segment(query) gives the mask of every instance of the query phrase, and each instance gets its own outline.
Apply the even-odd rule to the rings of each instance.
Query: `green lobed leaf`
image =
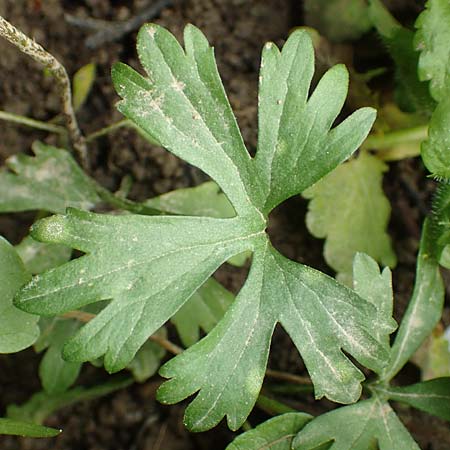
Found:
[[[171,320],[176,327],[181,340],[184,346],[189,347],[196,343],[200,337],[200,329],[207,333],[210,332],[223,316],[234,299],[234,295],[212,278],[209,278],[176,313]]]
[[[243,433],[233,440],[233,442],[226,447],[226,450],[291,450],[291,444],[294,437],[312,418],[309,414],[301,413],[287,413],[275,417],[264,422],[255,428]]]
[[[450,115],[450,97],[446,96],[438,105],[432,115],[429,125],[428,138],[422,144],[421,149],[421,153],[423,161],[428,170],[436,177],[444,179],[450,179],[450,135],[449,131]]]
[[[430,80],[430,90],[431,94],[436,101],[441,101],[448,97],[448,93],[450,89],[450,79],[447,79],[450,73],[450,5],[449,0],[428,0],[425,5],[426,9],[419,15],[415,25],[417,29],[414,41],[416,50],[420,51],[420,55],[418,63],[418,73],[420,80]]]
[[[391,241],[386,231],[390,215],[390,205],[382,189],[382,178],[387,166],[377,158],[364,152],[354,159],[338,167],[331,173],[303,193],[304,197],[311,199],[306,218],[306,223],[309,230],[315,237],[326,239],[324,250],[325,261],[337,272],[337,278],[351,284],[353,257],[358,252],[362,252],[367,254],[383,265],[393,267],[396,263],[396,257],[392,248]]]
[[[19,421],[6,418],[0,418],[0,435],[14,435],[26,437],[41,438],[48,438],[57,436],[62,431],[52,428],[46,427],[32,423]]]
[[[30,346],[35,342],[39,335],[39,328],[37,324],[39,317],[24,312],[16,308],[13,304],[13,298],[19,289],[30,280],[31,276],[24,266],[13,246],[0,236],[0,341],[0,353],[13,353],[24,349]]]
[[[414,47],[414,32],[404,27],[394,18],[383,4],[381,0],[369,0],[369,11],[370,19],[380,35],[395,65],[395,74],[397,86],[396,101],[402,109],[415,111],[429,115],[435,109],[435,101],[430,97],[428,83],[419,80],[417,72],[417,68],[419,60],[419,56]]]
[[[348,73],[344,65],[337,65],[327,71],[308,100],[310,85],[314,69],[314,54],[310,37],[306,31],[296,31],[284,46],[281,53],[273,43],[267,43],[263,49],[259,85],[259,123],[258,150],[254,161],[263,186],[265,201],[263,211],[268,212],[286,199],[305,190],[350,156],[366,137],[375,119],[375,110],[371,108],[363,108],[358,110],[336,127],[330,130],[344,103],[348,88]]]
[[[76,309],[87,304],[113,298],[114,300],[80,331],[66,346],[64,352],[66,358],[79,361],[87,361],[105,355],[105,368],[110,371],[120,370],[128,364],[141,345],[177,311],[220,265],[231,256],[243,252],[252,241],[261,237],[263,232],[255,232],[250,229],[251,222],[243,218],[222,219],[176,216],[159,216],[149,217],[133,215],[110,216],[69,209],[67,214],[41,220],[32,229],[33,236],[46,242],[64,243],[88,254],[33,279],[17,300],[23,309],[38,311],[42,315],[53,315]]]
[[[35,393],[28,401],[21,405],[10,404],[7,408],[7,417],[11,419],[16,420],[41,424],[52,414],[62,408],[82,401],[86,401],[107,395],[118,390],[125,388],[133,383],[133,379],[130,377],[119,377],[113,378],[101,384],[91,387],[87,387],[77,386],[65,392],[57,394],[48,394],[43,391]]]
[[[72,253],[72,249],[66,246],[55,244],[45,244],[35,240],[30,236],[26,236],[15,248],[17,253],[28,271],[33,274],[38,274],[67,262],[70,258]]]
[[[416,276],[413,293],[411,299],[396,336],[392,349],[389,364],[384,368],[381,380],[390,381],[401,369],[430,334],[441,317],[444,299],[444,288],[442,279],[439,269],[439,263],[436,257],[434,248],[436,243],[430,232],[430,221],[426,219],[423,226],[421,242],[417,259]]]
[[[50,146],[36,141],[33,145],[34,158],[21,154],[10,157],[6,162],[7,167],[0,170],[0,212],[10,212],[32,210],[41,210],[53,212],[64,212],[67,206],[90,209],[100,200],[90,179],[78,165],[68,151]]]
[[[371,24],[369,19],[367,2],[363,0],[304,0],[305,20],[306,25],[316,28],[324,35],[333,41],[341,41],[357,39],[371,28]]]
[[[397,327],[396,321],[392,318],[393,306],[393,298],[391,274],[390,268],[385,268],[381,273],[376,261],[366,254],[357,253],[354,259],[353,268],[353,282],[355,292],[363,298],[371,303],[376,307],[379,318],[378,320],[380,324],[385,324],[388,329],[382,329],[376,330],[376,336],[381,342],[384,338],[385,347],[389,347],[390,343],[387,334],[391,334]]]
[[[117,106],[120,111],[157,140],[166,149],[207,173],[220,186],[239,213],[253,209],[252,200],[261,196],[257,191],[258,185],[254,183],[256,175],[220,79],[215,62],[212,50],[203,34],[193,26],[187,25],[184,35],[186,52],[185,53],[173,35],[163,28],[153,24],[143,25],[138,35],[137,49],[140,60],[148,75],[146,79],[129,67],[120,63],[113,66],[112,77],[117,91],[123,99]]]
[[[326,450],[421,450],[387,402],[382,401],[376,398],[362,401],[355,404],[337,409],[317,417],[307,424],[294,439],[292,449],[297,450],[314,450],[328,443],[332,444]]]
[[[365,365],[377,370],[381,369],[376,340],[360,329],[354,327],[354,322],[361,323],[369,317],[375,329],[383,326],[370,311],[369,304],[362,303],[359,298],[327,276],[308,267],[297,264],[284,258],[267,243],[255,254],[248,279],[234,302],[218,325],[204,339],[164,365],[160,371],[161,376],[172,379],[162,385],[158,392],[158,399],[165,403],[175,403],[200,390],[199,394],[186,410],[185,424],[192,430],[199,431],[210,428],[219,422],[226,411],[228,415],[228,424],[231,429],[237,429],[251,411],[262,384],[268,355],[271,336],[277,322],[281,323],[293,340],[300,352],[314,384],[316,399],[324,396],[342,403],[351,403],[361,395],[360,382],[364,377],[340,350],[345,349]],[[234,350],[230,353],[224,351],[224,346]],[[240,391],[236,392],[236,385],[240,385]]]
[[[377,391],[387,396],[391,400],[402,402],[433,415],[440,417],[450,422],[450,377],[444,377],[418,383],[404,387],[378,387]]]
[[[286,259],[273,249],[265,232],[268,213],[276,204],[308,187],[352,153],[367,134],[374,118],[374,110],[360,110],[330,132],[330,127],[340,111],[347,91],[346,72],[342,65],[332,70],[324,77],[305,106],[311,77],[301,75],[313,71],[313,52],[309,36],[304,32],[293,32],[281,53],[273,45],[266,47],[260,94],[260,157],[251,158],[245,148],[218,75],[212,51],[201,32],[190,25],[185,30],[185,52],[169,32],[155,25],[145,25],[138,34],[138,53],[149,77],[145,78],[126,66],[118,64],[113,71],[114,84],[123,99],[119,106],[121,111],[169,150],[208,173],[225,193],[237,214],[230,218],[175,216],[102,215],[71,209],[65,214],[44,219],[32,228],[33,237],[44,242],[63,243],[86,254],[35,278],[16,297],[16,304],[25,310],[45,315],[54,315],[107,299],[110,303],[66,344],[63,357],[75,361],[84,361],[103,356],[107,370],[116,371],[125,367],[148,338],[180,309],[221,264],[243,251],[253,251],[253,258],[249,277],[225,315],[208,335],[161,369],[162,375],[173,378],[164,384],[158,396],[168,403],[178,401],[200,391],[186,411],[185,422],[196,431],[212,427],[226,415],[230,427],[235,430],[242,425],[256,401],[265,371],[271,336],[277,321],[284,326],[298,348],[313,379],[316,395],[344,403],[355,402],[360,395],[363,376],[344,351],[369,368],[380,372],[388,357],[388,348],[374,337],[374,330],[386,329],[374,305],[320,272]],[[274,153],[273,142],[285,150]]]

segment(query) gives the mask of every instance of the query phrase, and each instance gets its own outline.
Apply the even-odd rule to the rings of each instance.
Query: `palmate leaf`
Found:
[[[170,33],[154,24],[142,27],[138,37],[138,50],[141,61],[148,74],[146,79],[125,65],[115,65],[112,78],[123,99],[118,108],[145,131],[172,152],[200,168],[214,179],[231,202],[236,214],[230,218],[182,216],[107,216],[71,209],[66,214],[44,219],[33,227],[33,235],[37,240],[68,245],[87,254],[33,279],[16,297],[16,304],[27,311],[53,315],[102,300],[110,300],[109,305],[79,331],[64,348],[64,355],[68,360],[85,361],[104,355],[105,367],[112,372],[124,368],[150,335],[174,315],[222,263],[245,250],[254,252],[250,273],[241,291],[216,327],[203,339],[167,364],[160,373],[173,379],[163,385],[158,396],[167,403],[179,401],[198,391],[198,395],[186,412],[186,421],[193,430],[209,429],[227,415],[230,428],[238,429],[254,405],[263,380],[272,332],[278,321],[285,327],[302,355],[314,383],[317,397],[324,396],[345,403],[356,401],[360,394],[363,375],[343,352],[350,354],[363,365],[381,371],[388,356],[386,346],[374,337],[374,330],[390,328],[380,321],[374,305],[320,272],[284,258],[271,245],[265,230],[269,211],[285,199],[302,191],[333,169],[353,152],[367,135],[376,114],[369,108],[359,110],[334,129],[330,129],[344,102],[347,90],[347,72],[343,66],[334,67],[325,75],[307,102],[307,98],[314,65],[312,44],[307,34],[299,31],[292,34],[281,53],[273,44],[266,45],[263,55],[260,86],[260,132],[258,156],[252,159],[246,150],[219,77],[211,48],[199,30],[189,25],[185,31],[185,52]]]
[[[291,450],[291,444],[294,437],[312,418],[309,414],[301,413],[287,413],[275,417],[240,435],[229,445],[227,446],[226,450]]]
[[[421,450],[388,403],[377,398],[373,398],[355,404],[337,409],[316,418],[306,425],[294,439],[292,449],[297,450],[314,450],[320,448],[325,448],[329,450]],[[332,445],[326,447],[321,447],[328,443]]]
[[[318,238],[326,238],[324,249],[324,255],[327,262],[337,273],[337,278],[351,285],[352,264],[355,252],[363,252],[369,255],[384,266],[395,266],[396,258],[391,245],[391,241],[386,231],[390,214],[390,205],[382,190],[382,175],[387,169],[386,165],[375,157],[363,152],[358,158],[343,164],[302,194],[310,200],[306,221],[309,231]]]
[[[67,206],[90,209],[100,200],[93,185],[92,181],[80,168],[68,151],[50,146],[36,141],[32,146],[35,157],[26,156],[21,154],[9,158],[6,162],[7,167],[0,170],[0,212],[10,212],[32,210],[43,210],[57,213],[64,212]]]

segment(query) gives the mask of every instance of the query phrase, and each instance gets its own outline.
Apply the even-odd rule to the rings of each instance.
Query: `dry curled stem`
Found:
[[[79,128],[72,103],[71,84],[67,73],[64,67],[54,56],[49,53],[39,44],[27,36],[0,15],[0,35],[17,47],[23,52],[48,69],[58,83],[63,111],[69,136],[80,163],[86,168],[88,163],[86,141]]]

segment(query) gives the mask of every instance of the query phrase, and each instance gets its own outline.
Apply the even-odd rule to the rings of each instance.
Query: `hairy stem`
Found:
[[[60,95],[67,128],[73,147],[82,166],[87,168],[88,162],[86,141],[79,128],[73,107],[72,102],[71,84],[67,73],[64,67],[54,56],[49,53],[40,45],[19,30],[0,15],[0,35],[17,47],[23,52],[48,69],[55,79],[59,86]]]

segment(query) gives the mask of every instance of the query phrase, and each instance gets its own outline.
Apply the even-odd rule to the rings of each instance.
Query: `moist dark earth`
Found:
[[[104,450],[157,450],[224,449],[235,435],[223,424],[208,433],[190,434],[181,423],[185,404],[168,407],[155,402],[155,392],[161,381],[157,376],[142,384],[136,384],[108,396],[62,409],[47,420],[45,424],[64,429],[58,438],[37,440],[0,436],[0,449],[5,450],[75,449]],[[201,28],[214,46],[220,72],[248,148],[254,154],[257,137],[257,81],[262,45],[269,40],[281,45],[294,27],[304,25],[301,0],[173,0],[152,20],[166,27],[180,40],[185,25],[190,22]],[[65,66],[70,75],[90,61],[97,65],[97,73],[92,92],[77,116],[83,131],[86,135],[121,119],[114,106],[118,99],[111,84],[110,69],[113,63],[120,60],[140,70],[135,51],[136,32],[130,32],[115,42],[107,42],[95,49],[86,47],[86,39],[96,31],[72,24],[67,15],[85,22],[91,19],[113,22],[128,20],[154,3],[150,0],[0,0],[0,13],[56,56]],[[206,176],[162,149],[151,145],[129,129],[122,128],[93,142],[89,147],[91,175],[108,189],[117,190],[124,176],[129,175],[135,180],[129,197],[140,200],[178,188],[195,185],[205,180]],[[424,170],[419,160],[405,160],[391,164],[385,179],[385,191],[393,205],[389,229],[399,261],[394,273],[395,313],[397,319],[401,318],[412,289],[416,254],[421,224],[434,188],[433,182],[426,179]],[[53,80],[36,64],[0,38],[0,109],[45,121],[57,118],[60,106]],[[322,257],[322,241],[312,238],[304,226],[306,202],[298,196],[281,205],[271,216],[269,232],[274,245],[288,257],[330,273]],[[16,355],[0,355],[0,415],[9,403],[23,403],[34,392],[40,389],[37,371],[40,356],[29,349]],[[446,423],[417,411],[395,406],[403,421],[424,450],[448,450],[450,446],[450,430]],[[58,145],[54,135],[0,121],[0,163],[9,156],[20,152],[29,153],[32,141],[39,139]],[[277,329],[273,340],[269,367],[298,375],[306,375],[301,359],[285,333]],[[390,63],[382,49],[372,45],[377,39],[370,35],[355,46],[342,44],[335,49],[346,61],[370,65]],[[19,242],[35,218],[34,213],[0,215],[0,233],[13,243]],[[318,414],[334,407],[330,402],[314,402],[312,393],[286,396],[277,394],[278,399],[301,411]],[[386,3],[400,19],[412,20],[423,7],[423,2],[410,0],[392,0]],[[228,266],[220,269],[216,275],[226,286],[236,292],[245,280],[246,270]],[[108,377],[101,369],[87,367],[82,372],[79,383],[87,386]],[[401,376],[408,382],[419,381],[419,370],[410,364]],[[256,408],[248,420],[253,426],[271,416]],[[170,334],[176,343],[176,334]]]

